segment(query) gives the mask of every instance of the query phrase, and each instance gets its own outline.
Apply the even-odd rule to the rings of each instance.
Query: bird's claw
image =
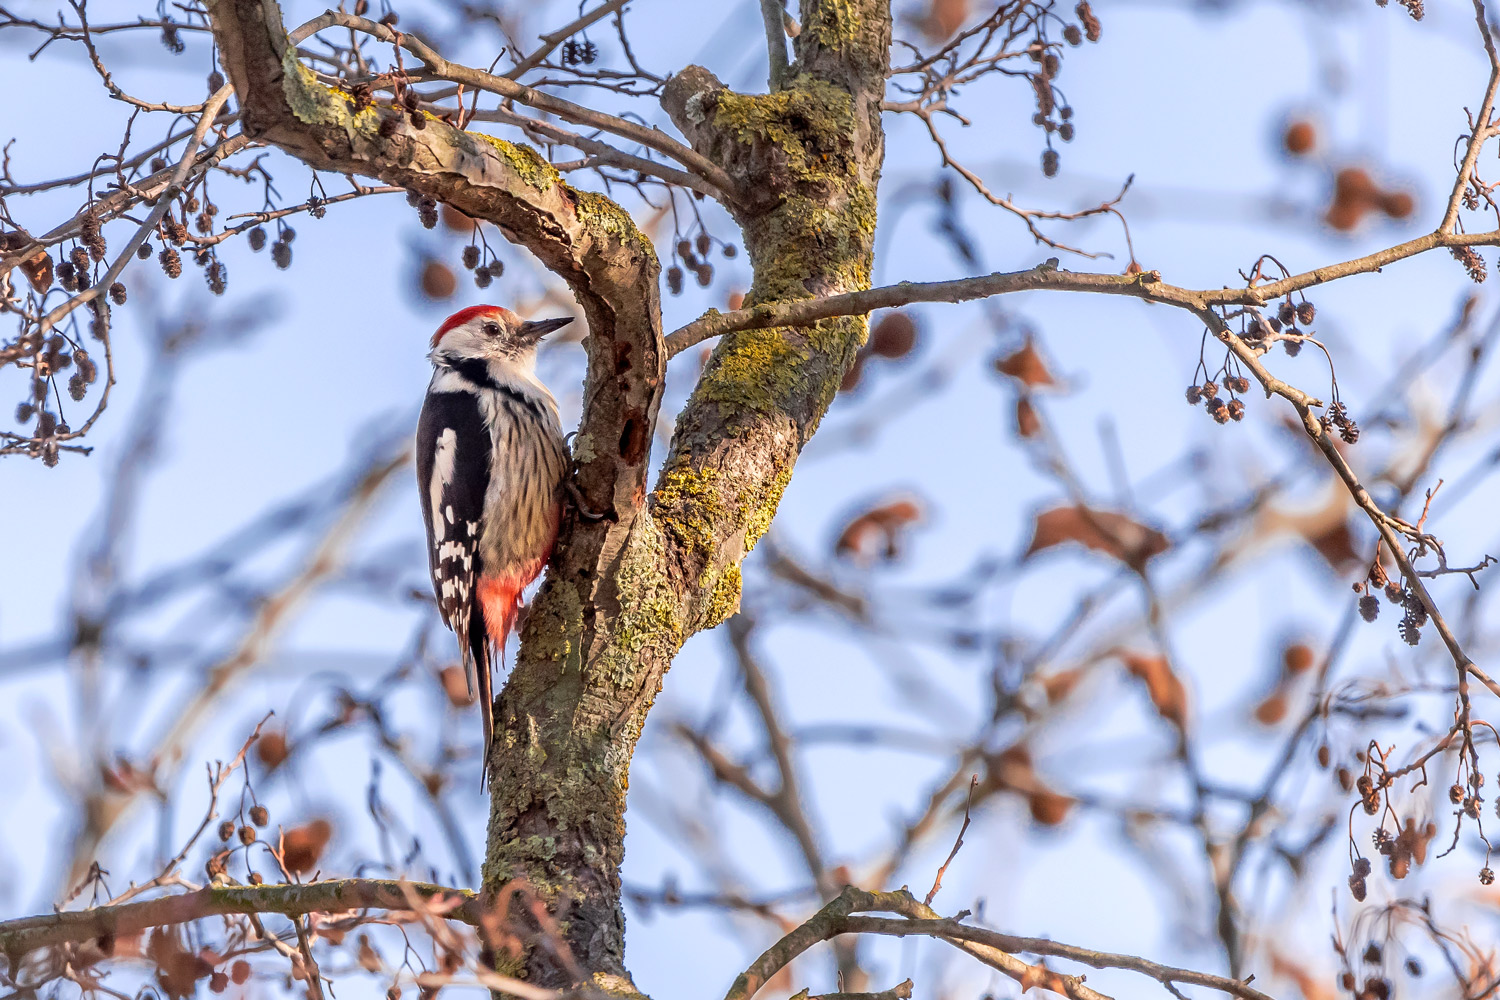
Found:
[[[574,508],[582,519],[591,522],[597,522],[605,519],[607,515],[592,510],[586,503],[576,483],[571,479],[565,479],[563,483],[572,500]]]

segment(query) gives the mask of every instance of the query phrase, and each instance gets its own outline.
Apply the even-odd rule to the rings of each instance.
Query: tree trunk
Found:
[[[603,196],[573,189],[528,148],[469,134],[433,120],[417,133],[400,120],[382,136],[378,109],[355,112],[344,94],[321,84],[295,59],[274,0],[208,0],[215,36],[251,136],[277,145],[313,166],[395,182],[493,223],[570,284],[589,322],[584,418],[573,447],[585,502],[605,520],[568,522],[525,626],[514,668],[495,706],[492,801],[482,888],[491,893],[523,884],[547,905],[571,951],[574,967],[539,938],[523,944],[518,956],[496,955],[497,969],[544,986],[564,986],[581,977],[616,993],[634,992],[625,965],[620,883],[629,764],[641,730],[670,663],[688,636],[724,621],[739,605],[740,563],[769,525],[801,449],[811,437],[867,333],[864,318],[837,318],[802,328],[743,331],[722,338],[679,421],[660,481],[648,495],[645,481],[665,368],[655,253],[624,211]],[[697,151],[725,171],[734,187],[725,203],[741,226],[754,275],[750,303],[830,295],[869,287],[883,136],[880,120],[890,37],[889,0],[804,1],[795,62],[770,95],[733,94],[702,68],[688,66],[665,89],[663,105]]]

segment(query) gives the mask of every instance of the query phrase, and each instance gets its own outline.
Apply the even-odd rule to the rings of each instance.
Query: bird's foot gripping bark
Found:
[[[571,506],[582,520],[590,522],[598,522],[606,519],[609,514],[594,511],[587,504],[579,488],[573,478],[569,476],[563,480],[563,486],[572,502]]]

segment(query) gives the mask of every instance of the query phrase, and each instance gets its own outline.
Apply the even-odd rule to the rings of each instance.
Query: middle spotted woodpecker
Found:
[[[417,428],[416,463],[434,589],[442,620],[457,635],[472,694],[475,683],[484,726],[484,772],[487,777],[493,733],[492,658],[501,656],[521,605],[521,594],[546,566],[556,541],[561,515],[561,494],[569,462],[555,399],[535,375],[536,347],[542,336],[571,322],[571,318],[524,321],[506,308],[481,304],[451,315],[432,336],[430,356],[434,369]]]

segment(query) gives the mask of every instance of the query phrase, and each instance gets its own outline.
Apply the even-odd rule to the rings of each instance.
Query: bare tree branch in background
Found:
[[[931,937],[1014,982],[1081,1000],[1108,995],[1048,960],[1146,977],[1177,998],[1183,986],[1265,1000],[1256,976],[1320,997],[1261,889],[1270,875],[1327,898],[1309,872],[1324,846],[1348,843],[1347,892],[1361,905],[1375,871],[1354,821],[1361,812],[1392,881],[1459,845],[1484,845],[1482,751],[1499,738],[1478,701],[1500,687],[1477,660],[1495,647],[1479,590],[1492,557],[1428,528],[1434,500],[1472,489],[1500,463],[1490,454],[1450,486],[1432,478],[1436,460],[1500,413],[1478,387],[1500,320],[1473,300],[1371,399],[1364,430],[1413,440],[1368,456],[1336,371],[1352,360],[1318,331],[1310,291],[1441,250],[1481,281],[1480,247],[1500,246],[1500,206],[1479,168],[1500,127],[1493,114],[1500,67],[1484,2],[1472,4],[1489,77],[1455,158],[1451,192],[1432,232],[1295,273],[1263,255],[1215,288],[1189,288],[1139,264],[1126,222],[1129,174],[1077,209],[1025,207],[963,162],[938,124],[971,124],[960,95],[986,84],[1026,88],[1047,178],[1080,125],[1057,80],[1065,59],[1103,33],[1090,4],[1030,0],[895,8],[886,0],[760,2],[768,92],[741,93],[702,65],[658,75],[636,61],[622,0],[569,9],[531,43],[503,5],[466,6],[449,35],[361,1],[288,29],[276,0],[203,0],[100,25],[80,0],[51,20],[0,12],[0,37],[26,37],[32,59],[67,48],[129,118],[119,145],[51,180],[20,182],[0,164],[0,314],[15,323],[0,352],[22,430],[0,432],[0,454],[57,463],[97,426],[116,380],[111,322],[133,260],[178,278],[187,252],[214,294],[226,292],[222,249],[240,238],[288,269],[297,233],[286,220],[402,191],[424,225],[464,234],[463,263],[485,289],[505,266],[489,238],[523,249],[587,323],[581,421],[571,447],[583,506],[602,516],[569,518],[496,704],[489,824],[476,892],[445,887],[441,864],[471,882],[477,807],[456,789],[478,753],[448,731],[416,732],[402,708],[424,698],[447,720],[473,705],[460,671],[429,647],[434,618],[402,552],[369,554],[365,530],[410,455],[393,434],[354,454],[340,475],[170,568],[137,579],[120,556],[181,358],[204,321],[160,332],[158,364],[105,502],[92,558],[78,574],[71,630],[3,665],[76,665],[81,753],[51,752],[74,818],[58,912],[0,922],[1,986],[19,996],[66,984],[115,997],[110,961],[140,960],[168,997],[275,978],[317,1000],[353,969],[429,997],[453,984],[531,999],[639,995],[625,958],[624,907],[716,910],[774,941],[727,990],[729,1000],[794,986],[816,944],[831,945],[839,997],[911,997],[916,977],[878,993],[870,954],[882,937]],[[964,554],[940,581],[905,587],[880,576],[928,513],[921,495],[867,496],[822,557],[773,534],[762,559],[748,562],[801,468],[870,441],[973,363],[958,329],[891,394],[832,412],[876,366],[908,363],[920,333],[909,306],[977,301],[1024,457],[1059,500],[1035,512],[1024,552]],[[1153,493],[1132,484],[1111,425],[1100,442],[1116,491],[1104,497],[1048,414],[1066,382],[1008,296],[1042,290],[1132,298],[1187,313],[1201,342],[1187,398],[1221,426],[1244,419],[1255,383],[1297,440],[1271,471],[1234,477],[1169,525],[1158,512],[1210,459],[1175,455]],[[930,908],[971,828],[1007,807],[1051,830],[1077,811],[1110,823],[1227,975],[988,929],[985,918]],[[1335,631],[1279,641],[1273,679],[1248,714],[1275,736],[1264,773],[1226,782],[1210,764],[1214,723],[1192,708],[1180,624],[1283,538],[1309,549],[1344,590]],[[270,677],[294,618],[339,586],[420,617],[407,645],[370,670],[297,671],[285,716],[258,724],[233,761],[210,768],[204,818],[184,844],[169,839],[181,772],[247,679]],[[1331,955],[1343,992],[1384,1000],[1405,939],[1443,957],[1455,989],[1476,1000],[1500,983],[1494,949],[1448,923],[1456,901],[1401,898],[1338,923]],[[876,284],[878,195],[890,122],[914,115],[938,154],[938,230],[971,278]],[[832,843],[807,756],[821,745],[927,756],[932,780],[860,856]],[[901,703],[896,721],[803,723],[767,639],[771,625],[818,625],[860,650],[863,670]],[[353,878],[321,878],[336,831],[300,787],[321,747],[356,733],[373,761],[363,800],[373,850]],[[1124,273],[1066,270],[1061,259],[987,275],[953,192],[965,186],[1038,244],[1091,261],[1108,255],[1058,232],[1101,218],[1122,228]],[[703,718],[672,717],[656,747],[641,738],[674,660],[690,637],[726,623],[733,681]],[[208,97],[175,104],[126,89],[110,60],[154,36],[177,53],[185,33],[213,43]],[[1037,579],[1052,550],[1074,550],[1108,569],[1045,634],[994,623],[995,598]],[[622,885],[627,794],[638,749],[653,762],[630,811],[671,832],[708,890]],[[1447,659],[1440,672],[1339,673],[1358,616],[1375,620],[1384,602],[1399,609],[1399,637],[1414,647],[1429,626]],[[1067,714],[1104,683],[1123,685],[1144,713],[1150,749],[1135,758],[1069,724]],[[733,259],[742,244],[753,281],[741,298],[667,334],[661,292],[714,284],[713,252]],[[157,805],[157,874],[113,893],[103,864],[148,802]],[[722,835],[748,811],[790,858],[794,884],[766,892]],[[129,662],[144,674],[189,667],[163,723],[139,738]],[[224,616],[216,639],[145,628],[168,601],[202,596]],[[1454,383],[1443,419],[1425,423],[1391,403],[1438,361]],[[929,680],[933,654],[977,667],[979,696],[958,699]],[[891,883],[952,841],[925,903]],[[1295,385],[1274,350],[1318,352],[1328,377]],[[380,763],[392,763],[422,811],[415,821],[385,800]],[[478,24],[504,40],[487,69],[456,59]],[[704,784],[706,806],[658,783],[657,759]],[[1473,583],[1471,603],[1441,608],[1433,592],[1448,575]],[[312,171],[307,198],[282,198],[272,168]],[[1352,211],[1403,215],[1393,193],[1364,189]],[[587,33],[610,20],[620,60],[604,68]],[[1087,781],[1083,758],[1135,774],[1133,782]],[[1303,794],[1293,765],[1311,756],[1327,787]],[[75,427],[65,420],[61,386],[94,410]],[[1391,735],[1409,705],[1421,705],[1425,732]],[[250,569],[268,548],[294,549],[274,574]],[[1317,511],[1289,502],[1310,480],[1326,488]],[[272,824],[273,789],[302,813]],[[736,244],[710,235],[708,216],[740,229]],[[727,713],[742,713],[751,744],[725,732]],[[343,174],[350,190],[328,193],[318,172]],[[695,371],[683,354],[713,339]]]

